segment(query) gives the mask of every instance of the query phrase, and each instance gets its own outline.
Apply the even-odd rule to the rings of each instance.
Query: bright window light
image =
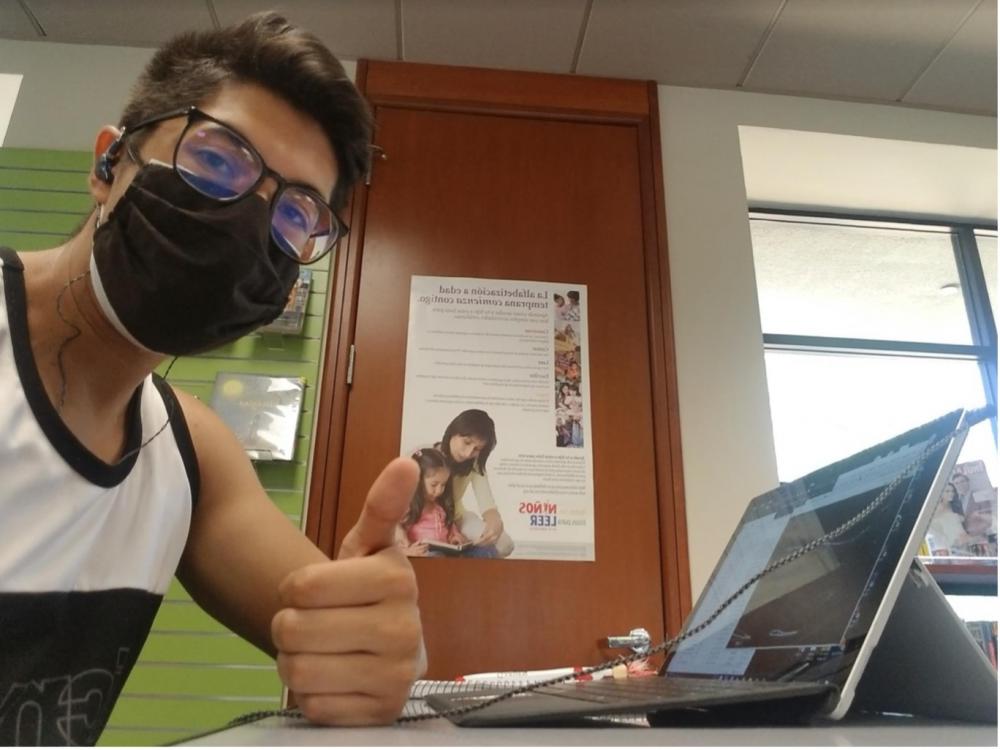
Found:
[[[754,220],[751,224],[762,326],[766,333],[970,344],[972,340],[953,250],[953,234],[942,230],[780,221]]]
[[[959,408],[974,408],[984,405],[983,385],[976,361],[877,355],[846,355],[775,351],[765,352],[779,479],[786,482]],[[959,461],[983,460],[994,485],[998,479],[996,451],[988,421],[970,430]]]

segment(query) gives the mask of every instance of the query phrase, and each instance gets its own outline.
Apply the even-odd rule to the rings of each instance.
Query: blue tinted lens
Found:
[[[178,170],[185,181],[197,190],[207,196],[221,200],[231,200],[240,196],[233,187],[190,171],[178,166]]]
[[[336,241],[338,224],[334,218],[331,210],[319,197],[306,190],[292,186],[282,191],[274,206],[272,214],[272,235],[280,248],[302,262],[311,262],[326,252]]]
[[[186,130],[178,146],[176,157],[176,167],[178,172],[193,188],[206,195],[221,200],[233,200],[247,194],[258,182],[263,170],[262,162],[256,152],[237,135],[226,127],[210,121],[193,122]]]

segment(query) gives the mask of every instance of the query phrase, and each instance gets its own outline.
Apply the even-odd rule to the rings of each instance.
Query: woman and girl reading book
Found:
[[[396,541],[408,556],[430,556],[453,555],[491,558],[508,556],[514,548],[513,542],[506,532],[486,475],[486,462],[496,443],[495,423],[484,410],[471,409],[462,412],[448,425],[440,442],[417,450],[411,455],[420,467],[420,479],[406,515],[401,520]],[[479,515],[464,507],[463,499],[471,484]]]

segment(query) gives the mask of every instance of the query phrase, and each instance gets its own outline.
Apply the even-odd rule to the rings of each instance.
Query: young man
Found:
[[[417,465],[398,458],[375,480],[358,523],[345,539],[337,561],[329,561],[271,504],[236,438],[208,407],[150,374],[165,358],[210,349],[247,333],[279,315],[300,267],[332,250],[345,229],[335,213],[366,166],[371,122],[367,107],[335,58],[314,38],[272,14],[258,14],[237,27],[179,37],[160,50],[144,70],[118,128],[106,127],[97,136],[89,187],[97,207],[80,232],[58,248],[20,256],[3,249],[0,304],[0,476],[0,744],[93,744],[102,730],[175,571],[192,596],[219,620],[276,658],[279,673],[309,720],[335,724],[384,723],[396,718],[424,661],[413,571],[392,538],[416,485]]]

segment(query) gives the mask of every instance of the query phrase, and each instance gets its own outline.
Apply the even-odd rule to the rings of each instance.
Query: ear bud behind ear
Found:
[[[114,141],[98,159],[95,169],[95,174],[99,180],[107,184],[113,183],[114,177],[112,169],[117,160],[122,144],[122,136]]]

